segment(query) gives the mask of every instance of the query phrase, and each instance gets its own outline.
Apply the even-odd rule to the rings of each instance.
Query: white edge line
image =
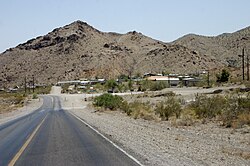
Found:
[[[139,165],[142,166],[144,165],[142,164],[134,157],[128,153],[116,144],[113,142],[108,138],[102,134],[97,130],[94,128],[89,124],[73,113],[69,111],[70,115],[71,114],[80,121],[86,125],[94,131],[99,135],[104,138],[104,139],[110,143],[115,147],[122,152],[131,159]]]

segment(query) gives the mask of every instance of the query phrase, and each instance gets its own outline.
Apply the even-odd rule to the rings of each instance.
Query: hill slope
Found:
[[[215,59],[220,62],[227,66],[232,67],[239,67],[241,62],[238,56],[241,52],[243,47],[248,48],[249,48],[250,44],[250,27],[248,27],[233,33],[225,33],[215,37],[210,37],[202,36],[191,34],[185,36],[173,42],[172,44],[179,44],[184,46],[190,49],[193,49],[204,55],[208,56]]]
[[[227,65],[221,55],[231,58],[236,50],[235,45],[242,44],[242,36],[246,37],[246,42],[249,43],[249,30],[247,28],[244,36],[240,31],[235,34],[228,34],[212,38],[193,35],[186,36],[172,43],[166,43],[159,41],[153,39],[135,31],[124,34],[110,33],[101,32],[84,22],[77,21],[63,27],[55,29],[47,34],[30,40],[25,43],[21,44],[14,48],[10,48],[0,55],[0,87],[4,85],[22,85],[25,76],[30,79],[34,75],[37,83],[54,83],[59,80],[70,80],[89,77],[98,77],[111,78],[123,74],[129,75],[142,74],[149,72],[160,72],[165,71],[179,73],[191,73],[212,68],[220,68]],[[226,54],[222,54],[226,49]]]

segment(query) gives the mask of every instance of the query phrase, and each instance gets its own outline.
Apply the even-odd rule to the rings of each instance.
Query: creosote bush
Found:
[[[240,128],[244,125],[250,125],[250,97],[249,92],[248,95],[246,97],[236,96],[228,96],[227,99],[227,104],[225,108],[222,113],[221,119],[223,123],[223,125],[227,127]]]
[[[38,96],[35,92],[32,96],[32,99],[37,99],[38,97]]]
[[[124,100],[123,104],[122,104],[120,109],[125,112],[128,116],[132,116],[135,119],[141,118],[147,120],[151,120],[155,119],[155,114],[153,110],[152,111],[151,107],[149,103],[144,103],[137,101],[130,103],[129,103],[125,101]]]
[[[195,114],[198,119],[216,119],[222,122],[222,125],[228,127],[232,127],[237,128],[241,127],[246,124],[249,125],[250,123],[250,94],[245,97],[241,97],[237,95],[233,95],[223,96],[217,95],[209,97],[205,95],[197,95],[195,101],[190,104],[188,109],[189,109],[193,110]]]
[[[18,107],[22,107],[24,104],[25,96],[23,94],[19,93],[0,93],[0,114],[3,113],[11,111],[12,109]]]
[[[178,118],[179,118],[181,114],[182,109],[181,106],[180,101],[178,100],[174,97],[168,97],[166,101],[164,102],[159,103],[156,107],[155,112],[159,115],[162,120],[169,120],[169,117],[173,115],[175,115],[177,119]]]
[[[146,90],[154,91],[158,91],[166,88],[169,87],[168,83],[165,81],[154,81],[144,80],[141,82],[140,91],[148,91]]]
[[[129,116],[133,117],[134,119],[141,118],[147,120],[154,120],[157,116],[164,120],[175,120],[175,125],[189,126],[195,123],[200,120],[204,121],[211,120],[215,120],[221,122],[222,126],[228,127],[239,128],[245,125],[250,125],[250,93],[246,96],[240,96],[239,94],[229,95],[228,96],[216,95],[209,96],[205,95],[197,95],[194,101],[183,108],[182,106],[183,104],[180,99],[178,99],[174,96],[168,96],[166,100],[157,104],[155,108],[149,103],[144,103],[137,101],[129,103],[126,101],[124,101],[122,97],[110,94],[104,94],[100,96],[95,98],[93,103],[95,106],[102,107],[106,109],[115,110],[120,110],[125,112]]]
[[[151,91],[158,91],[166,88],[169,87],[167,83],[164,81],[158,81],[156,82],[152,82],[150,88]]]
[[[210,119],[215,117],[220,114],[221,114],[222,109],[224,108],[226,103],[226,99],[224,97],[217,95],[213,97],[208,97],[205,95],[196,95],[195,100],[192,104],[191,102],[190,108],[193,109],[198,118],[208,118]]]
[[[120,108],[121,108],[121,107],[123,103],[123,98],[119,96],[106,93],[107,94],[104,94],[95,98],[93,104],[95,105],[93,106],[103,107],[107,109],[114,110]]]

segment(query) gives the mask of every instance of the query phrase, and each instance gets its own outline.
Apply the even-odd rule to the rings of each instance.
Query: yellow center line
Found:
[[[36,128],[30,136],[26,141],[21,148],[10,162],[8,165],[9,166],[14,166],[14,165],[16,162],[20,157],[31,141],[41,126],[45,120],[48,114],[44,117],[44,118]]]

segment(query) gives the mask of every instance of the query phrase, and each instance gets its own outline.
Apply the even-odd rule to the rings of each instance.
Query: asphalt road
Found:
[[[128,166],[138,165],[135,161],[126,155],[121,151],[82,122],[66,111],[61,109],[61,106],[59,98],[54,96],[45,96],[42,107],[30,114],[7,123],[0,126],[0,166],[9,165],[26,165],[24,166],[33,165],[59,166],[66,165],[90,165],[115,166],[130,165]]]

